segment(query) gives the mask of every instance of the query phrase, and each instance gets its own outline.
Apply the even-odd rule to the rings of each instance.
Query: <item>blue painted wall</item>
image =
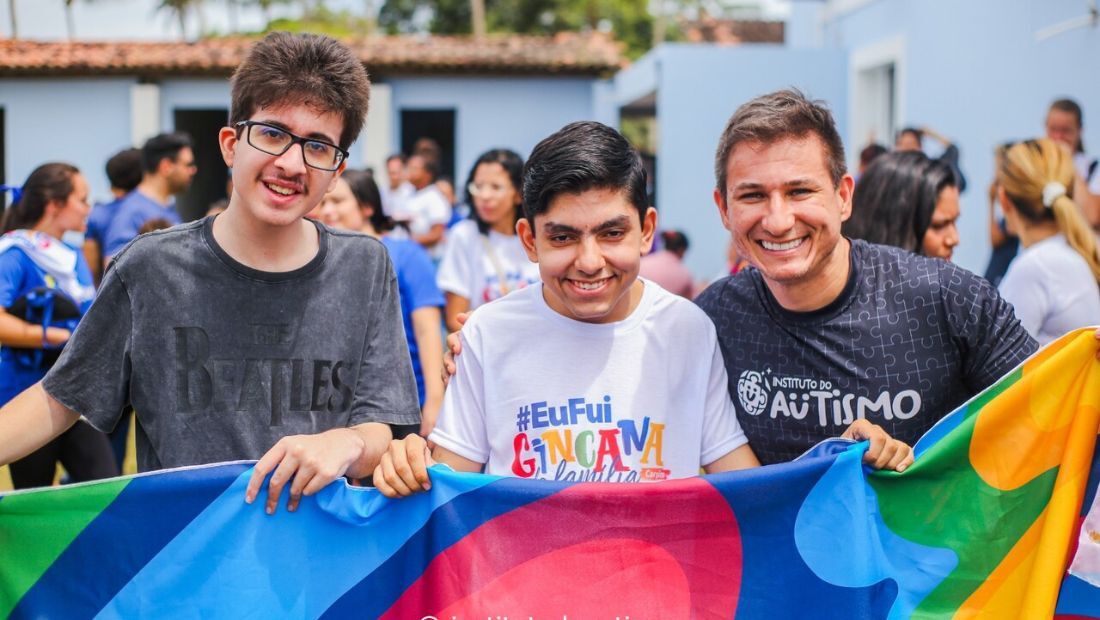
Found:
[[[456,188],[460,188],[466,183],[465,176],[479,155],[490,148],[501,147],[511,148],[525,158],[539,141],[570,122],[599,118],[596,100],[600,83],[590,78],[541,78],[507,77],[464,78],[432,77],[410,77],[387,80],[393,90],[394,152],[400,147],[400,111],[405,110],[428,109],[455,109],[456,175]],[[606,107],[598,111],[606,115]]]
[[[971,186],[964,195],[960,227],[962,242],[955,252],[955,261],[974,272],[983,273],[989,256],[986,189],[993,176],[993,146],[1006,140],[1041,136],[1048,103],[1058,97],[1071,96],[1084,107],[1086,147],[1094,154],[1100,153],[1100,27],[1084,27],[1038,43],[1034,34],[1040,29],[1086,13],[1086,2],[1079,0],[919,0],[874,0],[851,12],[835,15],[824,24],[824,43],[854,52],[861,47],[899,36],[903,37],[907,75],[904,87],[904,125],[929,125],[957,142],[962,152],[961,166]]]
[[[737,107],[756,96],[793,85],[815,98],[825,100],[833,110],[841,130],[845,131],[847,87],[846,59],[843,52],[834,50],[793,50],[775,45],[751,45],[736,47],[681,44],[665,44],[637,63],[644,75],[652,75],[656,82],[659,135],[658,147],[657,196],[661,227],[681,229],[688,235],[691,244],[685,262],[697,278],[711,278],[724,269],[729,235],[722,226],[712,197],[714,186],[714,155],[720,135],[726,123]],[[633,97],[646,89],[633,69],[620,73],[627,96]]]
[[[22,183],[36,166],[51,161],[63,161],[76,165],[89,181],[92,200],[109,198],[109,184],[105,176],[104,167],[107,157],[130,144],[130,87],[136,80],[124,78],[73,79],[4,79],[0,84],[0,106],[5,110],[5,177],[9,183]]]
[[[455,77],[429,77],[392,78],[394,143],[393,150],[399,149],[400,112],[404,109],[450,108],[456,110],[457,187],[463,186],[468,169],[484,150],[500,146],[511,148],[526,156],[537,142],[569,122],[595,118],[614,125],[618,121],[617,108],[610,104],[613,92],[612,83],[591,78]],[[88,173],[93,198],[107,198],[110,189],[103,170],[107,157],[131,143],[130,87],[137,82],[135,78],[101,79],[97,78],[0,79],[0,106],[5,109],[6,129],[7,179],[21,181],[40,163],[53,160],[70,161]],[[229,108],[229,82],[219,78],[167,79],[160,83],[159,123],[162,131],[173,129],[173,113],[179,109]],[[351,147],[350,166],[363,166],[362,150],[357,143]],[[59,122],[75,124],[73,130],[61,130]]]

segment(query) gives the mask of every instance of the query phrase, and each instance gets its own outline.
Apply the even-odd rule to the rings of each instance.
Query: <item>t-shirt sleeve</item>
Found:
[[[1026,331],[1033,335],[1038,334],[1043,318],[1049,312],[1050,302],[1045,287],[1035,285],[1041,281],[1036,279],[1041,276],[1030,262],[1018,259],[1011,266],[999,286],[999,291],[1001,295],[1013,308],[1015,316]]]
[[[111,432],[129,401],[131,371],[132,319],[130,298],[119,269],[111,268],[107,272],[96,299],[66,345],[59,359],[43,379],[44,390],[58,402],[86,418],[94,427],[104,432]]]
[[[469,299],[473,299],[472,270],[472,259],[468,237],[462,229],[456,229],[452,237],[446,245],[444,256],[439,266],[437,277],[438,287],[444,291]]]
[[[1038,349],[1038,345],[1016,317],[1012,307],[986,280],[966,270],[945,262],[940,271],[943,298],[949,326],[963,357],[964,381],[973,392],[981,391],[1008,373]]]
[[[13,249],[0,254],[0,307],[9,308],[15,300],[17,295],[24,287],[25,273],[21,251]]]
[[[394,424],[420,424],[419,402],[401,315],[397,280],[387,253],[381,252],[385,264],[382,272],[387,279],[381,287],[382,293],[365,319],[370,326],[367,331],[349,424],[354,425],[370,422]]]
[[[433,200],[429,204],[425,214],[428,221],[433,225],[442,224],[446,224],[451,220],[452,212],[452,208],[443,195],[440,193],[435,195]]]
[[[403,290],[407,291],[410,310],[414,310],[426,307],[440,307],[444,305],[443,293],[436,284],[432,262],[426,251],[418,245],[411,244],[401,269],[401,276],[405,283]]]
[[[125,247],[127,243],[137,237],[145,218],[139,211],[132,209],[120,209],[116,216],[111,222],[104,234],[103,256],[112,257]]]
[[[436,425],[428,438],[438,445],[462,457],[478,463],[487,463],[491,452],[485,420],[484,391],[484,375],[474,347],[468,341],[464,330],[460,335],[463,353],[456,357],[456,373],[449,382]]]
[[[747,444],[748,440],[737,419],[735,409],[729,393],[727,375],[722,354],[715,337],[712,344],[711,363],[708,375],[704,405],[702,443],[700,453],[700,466],[708,465],[743,445]]]

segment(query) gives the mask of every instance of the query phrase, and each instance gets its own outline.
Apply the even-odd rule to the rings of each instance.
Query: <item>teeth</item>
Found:
[[[573,281],[575,285],[579,288],[583,290],[595,290],[601,287],[605,283],[606,279],[593,282],[589,282]]]
[[[291,195],[295,193],[295,191],[291,189],[278,186],[268,183],[264,184],[274,192],[282,195],[287,196]]]
[[[764,248],[771,251],[782,251],[792,249],[798,247],[804,239],[800,238],[784,243],[774,243],[766,241],[761,241]]]

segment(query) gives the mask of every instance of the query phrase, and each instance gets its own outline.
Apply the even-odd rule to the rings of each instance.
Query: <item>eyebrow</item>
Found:
[[[626,215],[621,215],[598,224],[592,228],[593,232],[601,232],[613,228],[625,226],[629,226],[630,222],[630,217]],[[551,221],[546,223],[542,227],[545,234],[561,234],[565,233],[576,234],[583,232],[578,228],[564,224]]]
[[[336,141],[323,133],[319,132],[312,132],[304,136],[305,138],[313,140],[320,140],[331,144],[336,145]],[[292,134],[294,133],[286,124],[273,120],[260,119],[256,122],[259,122],[279,128],[287,132]]]
[[[786,188],[812,186],[816,186],[820,183],[811,178],[796,178],[782,183],[780,186]],[[741,191],[757,189],[762,189],[765,187],[763,184],[755,182],[743,182],[736,185],[731,189],[734,191]]]

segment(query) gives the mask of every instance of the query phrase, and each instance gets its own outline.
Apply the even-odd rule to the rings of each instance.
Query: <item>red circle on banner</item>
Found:
[[[735,516],[722,495],[706,481],[695,478],[642,486],[605,483],[578,484],[488,521],[434,558],[419,579],[408,588],[383,617],[408,619],[533,618],[636,618],[666,617],[731,618],[737,607],[742,565],[742,547]]]

